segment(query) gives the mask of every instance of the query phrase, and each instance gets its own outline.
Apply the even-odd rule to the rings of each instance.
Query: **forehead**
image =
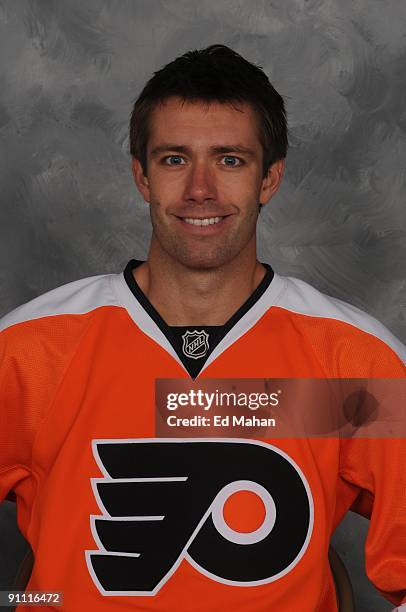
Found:
[[[237,141],[250,147],[260,149],[261,145],[258,138],[258,121],[257,114],[250,104],[240,102],[228,103],[197,101],[184,101],[178,98],[170,98],[156,106],[151,115],[148,148],[155,146],[162,142],[181,142],[188,145],[200,145],[217,143],[224,144]]]

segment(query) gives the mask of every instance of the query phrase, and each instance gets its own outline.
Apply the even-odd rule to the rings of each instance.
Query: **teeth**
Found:
[[[199,226],[205,226],[217,223],[224,217],[212,217],[210,218],[199,219],[193,218],[184,218],[183,220],[187,223]]]

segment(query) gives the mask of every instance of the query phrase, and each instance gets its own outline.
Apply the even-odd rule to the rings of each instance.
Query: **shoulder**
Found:
[[[43,294],[16,308],[0,319],[0,383],[2,398],[12,404],[18,402],[20,410],[23,402],[26,410],[31,410],[40,415],[51,400],[52,395],[88,333],[91,322],[107,315],[106,310],[120,306],[115,296],[110,280],[114,275],[101,275],[85,278],[65,284]],[[96,334],[101,326],[95,325]]]
[[[69,315],[84,315],[104,306],[121,306],[115,294],[111,281],[117,274],[105,274],[79,279],[60,286],[42,294],[12,310],[0,319],[0,333],[15,327],[41,320],[45,318],[55,321]]]
[[[2,411],[5,415],[2,421],[3,425],[0,432],[0,444],[2,448],[1,467],[19,464],[30,466],[33,442],[45,417],[51,408],[58,389],[89,327],[89,321],[106,306],[115,306],[117,302],[110,287],[109,275],[100,275],[81,279],[65,284],[41,295],[16,308],[0,319],[0,392]],[[10,440],[16,441],[13,445]]]
[[[276,275],[279,288],[279,293],[274,305],[279,308],[291,313],[293,317],[300,318],[304,327],[313,331],[317,328],[319,334],[328,335],[342,341],[348,340],[350,347],[363,345],[367,349],[373,346],[375,351],[380,349],[392,352],[404,363],[406,359],[406,347],[382,323],[372,316],[358,308],[337,298],[332,297],[321,292],[306,282],[295,278]]]

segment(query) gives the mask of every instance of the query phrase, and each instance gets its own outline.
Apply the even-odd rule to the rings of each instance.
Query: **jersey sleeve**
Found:
[[[45,409],[47,389],[41,380],[41,367],[38,362],[38,351],[34,350],[35,339],[29,325],[11,327],[0,333],[0,502],[23,480],[29,478],[31,474],[31,456],[33,441]]]
[[[360,493],[350,509],[370,519],[365,546],[366,573],[371,581],[384,597],[396,605],[406,603],[406,472],[405,468],[406,456],[406,439],[370,439],[360,439],[346,440],[342,442],[340,478],[358,486]]]
[[[33,476],[31,459],[36,436],[46,415],[52,407],[52,403],[59,384],[74,354],[83,329],[83,319],[72,316],[57,316],[25,321],[0,330],[0,502],[4,500],[12,490],[17,490],[20,484]]]
[[[373,584],[384,597],[397,607],[406,603],[406,437],[367,438],[355,437],[341,440],[340,457],[340,478],[348,484],[356,486],[359,493],[350,509],[369,519],[369,526],[365,546],[366,573]],[[395,392],[391,403],[398,404],[391,407],[395,414],[404,414],[405,388],[406,382],[405,378],[406,370],[401,357],[383,344],[375,347],[374,355],[364,355],[365,363],[370,362],[369,378],[404,379],[394,381]],[[385,384],[390,384],[390,380],[385,380]]]

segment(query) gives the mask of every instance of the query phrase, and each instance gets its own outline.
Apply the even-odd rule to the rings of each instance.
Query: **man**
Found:
[[[337,611],[336,593],[327,555],[331,534],[350,507],[371,519],[366,548],[367,573],[377,588],[397,607],[406,601],[405,444],[401,439],[357,439],[288,437],[274,440],[272,435],[214,435],[211,425],[205,438],[186,432],[184,422],[174,434],[161,435],[160,384],[191,389],[195,383],[221,385],[223,379],[267,379],[403,378],[404,348],[381,324],[352,306],[323,295],[302,281],[276,276],[269,265],[257,262],[255,231],[259,210],[275,195],[282,178],[287,145],[286,118],[283,101],[262,71],[225,46],[216,45],[178,58],[153,75],[133,107],[130,130],[133,171],[137,187],[150,207],[153,232],[147,262],[130,261],[122,274],[107,274],[75,281],[42,295],[5,316],[0,326],[1,392],[0,500],[14,489],[18,505],[19,526],[34,550],[35,562],[27,590],[63,591],[63,610],[250,611]]]

